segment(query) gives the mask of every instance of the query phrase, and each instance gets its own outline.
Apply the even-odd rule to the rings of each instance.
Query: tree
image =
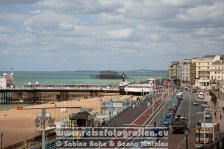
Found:
[[[216,104],[217,102],[217,97],[214,92],[210,90],[211,102],[212,100],[213,104]]]

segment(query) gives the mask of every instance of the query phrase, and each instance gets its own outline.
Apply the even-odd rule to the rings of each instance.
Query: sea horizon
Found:
[[[139,69],[123,70],[109,69],[95,70],[91,70],[85,69],[87,70],[83,69],[85,70],[6,70],[2,71],[1,69],[0,73],[7,72],[86,72],[84,71],[91,72],[91,71],[94,72],[107,71],[107,70],[121,72],[125,71],[123,72],[138,71],[168,71],[165,69],[157,69],[159,70],[155,69]]]
[[[113,84],[117,84],[121,82],[121,79],[100,79],[95,77],[100,71],[94,70],[96,71],[90,70],[86,70],[82,71],[80,70],[78,71],[13,71],[15,84],[17,86],[23,85],[29,82],[33,84],[37,82],[41,84],[100,84],[104,85]],[[116,71],[120,74],[124,73],[127,75],[128,79],[126,79],[127,81],[132,82],[140,82],[145,81],[149,78],[161,79],[166,78],[167,78],[168,74],[167,70],[133,70],[131,71]],[[5,72],[9,74],[10,70]],[[2,70],[0,73],[3,74]]]

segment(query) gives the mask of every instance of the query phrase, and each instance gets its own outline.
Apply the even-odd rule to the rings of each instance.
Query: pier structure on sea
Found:
[[[26,84],[24,85],[19,87],[9,88],[0,88],[0,104],[8,104],[16,102],[20,102],[18,97],[16,100],[12,98],[16,95],[20,95],[21,98],[22,96],[22,103],[38,104],[43,102],[41,98],[42,97],[42,93],[58,93],[57,96],[57,101],[64,101],[69,100],[69,94],[72,93],[87,93],[89,97],[90,96],[97,96],[101,93],[119,93],[119,88],[115,86],[104,85],[90,84],[68,84],[58,85],[38,84]],[[26,99],[23,99],[23,94],[26,94]]]

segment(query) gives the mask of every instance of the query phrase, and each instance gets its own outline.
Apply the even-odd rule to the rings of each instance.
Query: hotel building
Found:
[[[210,77],[211,83],[215,83],[220,82],[224,80],[224,56],[223,56],[219,58],[221,59],[219,60],[218,60],[212,63],[211,67],[210,68]]]
[[[196,64],[196,76],[195,85],[198,86],[204,87],[209,86],[210,86],[210,68],[213,62],[220,60],[220,55],[206,55],[206,56],[194,59],[194,60]]]
[[[180,64],[180,73],[181,71],[180,75],[181,75],[180,77],[181,83],[188,84],[192,85],[195,84],[195,80],[196,72],[195,74],[196,68],[196,63],[194,62],[190,59],[186,59],[181,63]]]
[[[173,82],[172,83],[176,84],[176,85],[180,84],[180,63],[177,61],[173,61],[169,67],[169,80]]]

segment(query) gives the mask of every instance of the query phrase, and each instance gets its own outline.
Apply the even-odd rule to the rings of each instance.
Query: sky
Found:
[[[0,69],[13,67],[14,70],[27,71],[59,71],[92,70],[136,70],[140,69],[155,70],[167,70],[171,61],[199,57],[209,54],[224,54],[224,0],[0,0]]]

